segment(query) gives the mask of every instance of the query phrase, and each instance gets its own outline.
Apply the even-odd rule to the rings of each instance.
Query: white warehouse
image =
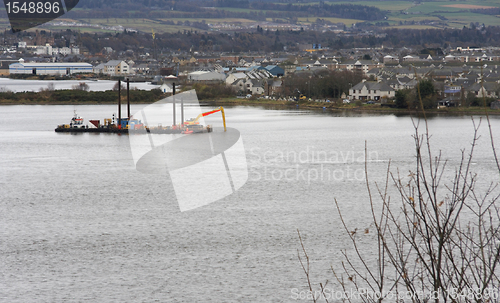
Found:
[[[224,73],[220,73],[215,71],[196,71],[188,74],[188,80],[195,82],[221,82],[225,81],[226,77]]]
[[[88,63],[25,63],[22,59],[17,63],[13,63],[9,65],[9,70],[10,74],[22,74],[45,75],[68,75],[78,73],[93,73],[93,66]]]

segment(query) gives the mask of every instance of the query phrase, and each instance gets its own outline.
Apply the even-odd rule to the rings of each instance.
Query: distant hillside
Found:
[[[267,18],[293,18],[314,16],[323,18],[327,17],[346,18],[373,21],[384,19],[386,12],[371,6],[348,4],[327,4],[323,2],[299,5],[292,5],[300,1],[279,1],[217,0],[213,1],[193,0],[184,1],[164,0],[141,0],[137,1],[125,0],[86,0],[79,3],[78,8],[86,10],[73,11],[70,16],[78,18],[113,18],[125,16],[131,18],[226,18],[230,17],[239,18],[248,18],[256,20],[263,20]],[[236,8],[240,10],[230,10]]]
[[[156,47],[159,53],[169,54],[172,50],[178,51],[200,50],[203,46],[211,45],[211,51],[233,52],[237,53],[251,51],[262,51],[267,52],[283,50],[285,45],[289,51],[298,51],[298,44],[311,44],[320,42],[325,47],[332,49],[376,47],[382,45],[386,47],[420,47],[425,43],[429,47],[439,47],[446,48],[450,45],[500,46],[500,27],[472,28],[465,28],[459,29],[446,29],[442,30],[436,29],[423,30],[397,29],[388,29],[378,35],[341,36],[333,32],[320,33],[312,31],[274,31],[244,32],[231,34],[217,33],[206,33],[195,31],[159,34],[156,35]],[[151,34],[130,33],[126,33],[94,35],[86,33],[79,34],[79,44],[91,52],[99,52],[105,47],[111,47],[117,51],[124,51],[128,50],[139,51],[150,50],[153,46]]]
[[[82,8],[109,7],[126,7],[138,5],[141,6],[149,7],[168,8],[166,9],[174,8],[174,10],[183,10],[187,8],[196,9],[211,7],[228,7],[251,8],[256,4],[262,3],[269,4],[306,4],[314,1],[294,0],[188,0],[184,1],[166,0],[142,0],[137,1],[125,0],[86,0],[84,1],[80,1],[77,7]],[[325,1],[318,1],[319,5],[323,5]]]

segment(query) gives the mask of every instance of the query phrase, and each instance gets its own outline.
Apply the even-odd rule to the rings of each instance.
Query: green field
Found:
[[[245,8],[241,8],[223,7],[217,7],[218,10],[222,10],[232,12],[246,12],[244,13],[253,12],[260,12],[263,10],[258,10]]]
[[[387,27],[385,28],[409,29],[416,29],[420,30],[429,29],[433,29],[437,28],[436,26],[426,25],[393,25],[395,26]]]
[[[347,25],[347,26],[351,26],[352,24],[357,23],[363,22],[363,20],[353,19],[334,18],[330,18],[326,17],[328,18],[321,18],[321,19],[334,23],[343,23]],[[316,21],[316,19],[312,18],[298,18],[298,21],[302,23],[310,23],[314,21]],[[306,21],[309,20],[309,22]]]
[[[497,2],[489,1],[460,1],[456,2],[444,1],[438,2],[425,2],[419,5],[415,6],[408,10],[410,12],[416,12],[418,11],[424,13],[444,12],[442,11],[451,12],[458,12],[467,11],[471,8],[465,7],[459,7],[462,6],[477,6],[477,8],[500,7],[500,2],[496,1]]]
[[[428,25],[406,25],[400,26],[398,21],[413,21],[417,22],[427,20],[447,23],[449,27],[461,27],[468,25],[472,22],[478,22],[482,24],[496,26],[500,25],[500,20],[498,17],[471,12],[469,7],[461,7],[462,5],[473,6],[477,6],[472,8],[477,8],[500,7],[500,1],[494,0],[468,0],[466,1],[440,1],[424,2],[417,4],[411,1],[345,1],[337,2],[327,1],[324,3],[333,4],[354,4],[359,5],[374,6],[382,10],[389,11],[387,23],[398,27],[411,28],[431,28],[434,26]],[[333,18],[321,18],[334,23],[341,22],[349,26],[355,23],[363,22],[362,20]],[[304,24],[316,21],[317,16],[299,17],[298,21]],[[256,10],[232,8],[221,8],[225,10],[237,12],[249,12]],[[295,4],[294,5],[318,4],[317,0],[312,2]],[[442,21],[438,16],[446,17],[448,20]],[[286,16],[286,12],[282,13]]]
[[[400,21],[420,21],[429,20],[438,21],[441,19],[435,16],[421,15],[414,16],[416,15],[407,15],[399,14],[394,17],[391,17],[390,20],[399,22]]]
[[[239,23],[243,24],[248,23],[254,23],[255,21],[250,19],[238,18],[203,18],[205,19],[197,18],[199,19],[193,18],[171,18],[167,19],[161,19],[159,20],[166,21],[172,21],[176,23],[179,21],[186,22],[184,21],[197,22],[205,21],[205,23]]]
[[[343,1],[339,2],[325,1],[329,4],[349,4],[374,6],[382,10],[388,11],[387,20],[378,20],[388,23],[391,27],[406,28],[420,28],[445,27],[460,28],[468,25],[472,22],[478,22],[482,24],[496,26],[500,25],[500,17],[470,12],[470,8],[491,7],[500,7],[500,1],[494,0],[437,1],[425,2],[417,4],[412,1],[366,1]],[[201,30],[192,27],[176,24],[180,21],[201,22],[203,19],[206,23],[248,25],[259,21],[246,18],[234,18],[228,17],[219,19],[199,18],[140,19],[114,18],[73,20],[94,25],[113,26],[119,25],[144,32],[149,32],[153,30],[158,33],[174,32],[188,30]],[[363,20],[338,18],[323,18],[320,18],[335,23],[343,23],[349,26],[355,23],[363,22]],[[115,30],[87,27],[72,27],[72,29],[88,32],[115,32]],[[318,16],[297,17],[298,25],[308,25],[317,20]],[[216,8],[229,12],[261,12],[253,9],[235,8],[224,8]],[[431,25],[403,24],[410,22],[421,22],[425,20],[442,24]],[[58,30],[66,28],[45,25],[41,28]],[[283,11],[279,21],[287,22],[287,12]],[[0,26],[8,27],[8,20],[4,17],[0,22]],[[318,4],[318,0],[307,3],[301,3],[296,5]],[[168,11],[175,16],[183,12]],[[167,24],[166,21],[173,21],[175,25]],[[269,17],[266,21],[274,21]]]
[[[416,22],[426,20],[438,21],[442,23],[445,22],[448,27],[460,27],[467,26],[472,22],[484,23],[486,25],[496,26],[500,25],[500,19],[494,16],[475,13],[471,12],[469,6],[474,6],[470,8],[491,7],[500,7],[500,2],[488,0],[481,1],[477,0],[471,1],[447,1],[427,2],[417,5],[413,5],[407,9],[402,11],[393,9],[388,17],[388,21],[395,21],[399,23],[399,21],[414,21]],[[373,5],[382,9],[387,4],[381,5],[378,4],[382,2],[372,2]],[[437,16],[444,17],[449,20],[442,20]]]
[[[106,19],[87,19],[79,20],[82,22],[107,26],[116,26],[120,25],[127,28],[130,28],[144,32],[150,33],[153,31],[156,33],[170,33],[179,31],[190,30],[198,30],[192,27],[179,25],[168,25],[161,21],[163,20],[137,19],[115,18],[110,18]],[[90,28],[90,31],[93,32],[93,28]]]
[[[330,2],[328,3],[333,5],[338,4],[351,4],[358,5],[373,6],[379,8],[379,9],[393,12],[394,11],[399,11],[408,9],[414,6],[413,2],[407,1],[354,1],[356,2],[350,1],[345,1],[341,2]]]

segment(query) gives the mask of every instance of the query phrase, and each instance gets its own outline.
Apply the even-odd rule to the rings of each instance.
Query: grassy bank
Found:
[[[211,106],[271,106],[275,108],[291,109],[289,108],[300,109],[338,111],[372,112],[374,113],[399,114],[416,114],[415,110],[385,107],[383,107],[379,104],[343,104],[316,102],[295,102],[264,99],[221,98],[216,100],[200,100],[200,103]],[[62,93],[64,97],[54,98],[54,95],[44,98],[37,97],[40,93],[23,93],[23,98],[5,98],[5,93],[0,93],[0,105],[66,105],[85,104],[89,105],[98,104],[117,104],[117,92],[95,92],[96,96],[91,93],[87,94],[83,97],[78,98],[69,93]],[[470,106],[472,107],[452,107],[437,109],[427,109],[425,113],[434,114],[467,115],[482,115],[486,113],[494,115],[500,115],[500,110],[494,110],[482,107]],[[131,92],[131,104],[150,104],[160,100],[162,96],[158,95],[158,92],[149,93],[135,94]],[[122,103],[126,102],[126,95],[122,94]]]
[[[106,91],[92,92],[81,90],[44,90],[40,92],[20,92],[16,93],[12,92],[0,92],[0,105],[17,105],[22,104],[29,105],[52,104],[56,105],[73,104],[116,104],[118,101],[118,91]],[[130,90],[130,97],[131,103],[144,104],[152,103],[164,97],[164,95],[158,88],[150,91],[138,90]],[[121,97],[122,102],[126,102],[127,98],[126,92],[122,90]]]
[[[239,105],[262,106],[274,106],[288,108],[311,109],[337,111],[348,111],[371,112],[393,114],[413,114],[417,112],[415,110],[395,108],[383,107],[379,104],[363,104],[359,105],[353,104],[343,104],[314,102],[298,102],[281,101],[265,99],[250,99],[226,98],[223,99],[203,101],[203,103],[215,106],[235,106]],[[500,110],[493,110],[489,108],[479,107],[445,107],[447,108],[433,109],[426,109],[426,113],[433,114],[467,115],[483,115],[486,111],[489,114],[500,115]]]

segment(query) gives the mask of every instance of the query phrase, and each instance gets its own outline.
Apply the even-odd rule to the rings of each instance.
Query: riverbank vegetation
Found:
[[[201,101],[202,103],[217,106],[272,106],[275,108],[292,108],[308,110],[339,111],[349,111],[368,112],[392,114],[410,114],[419,115],[419,110],[412,108],[398,108],[394,106],[383,106],[380,104],[367,104],[359,101],[347,104],[340,102],[332,102],[328,103],[324,102],[300,102],[281,100],[276,100],[261,98],[252,98],[248,99],[240,98],[222,98],[215,100],[207,100]],[[461,115],[484,115],[486,111],[489,115],[500,115],[500,110],[491,109],[480,106],[472,106],[468,107],[444,107],[429,109],[425,112],[433,115],[438,114]],[[394,105],[390,103],[388,105]]]
[[[500,294],[500,214],[498,180],[500,167],[489,117],[487,111],[485,121],[472,119],[473,133],[469,148],[462,149],[458,159],[445,159],[441,151],[434,148],[422,95],[419,89],[419,108],[423,119],[413,119],[415,160],[413,168],[408,172],[398,166],[395,170],[389,161],[384,183],[374,183],[370,181],[368,162],[365,158],[365,177],[367,193],[367,210],[370,214],[369,227],[355,226],[344,217],[340,201],[334,200],[345,236],[352,244],[352,250],[341,250],[343,258],[342,265],[330,267],[333,281],[315,284],[310,269],[311,262],[303,239],[299,232],[298,258],[307,280],[307,295],[303,297],[315,303],[339,300],[347,302],[497,302]],[[479,174],[473,169],[476,161],[475,151],[480,139],[479,130],[482,123],[486,124],[489,136],[486,143],[492,148],[488,160],[481,156],[481,161],[490,161],[493,168],[491,174]],[[490,176],[491,180],[481,180],[479,176]],[[369,153],[365,143],[365,155]],[[332,293],[331,288],[339,290]]]
[[[310,98],[317,99],[338,98],[336,99],[344,98],[349,95],[349,89],[363,80],[367,78],[358,72],[353,72],[345,70],[322,70],[314,73],[307,72],[290,74],[283,78],[283,95],[297,97],[302,94]]]
[[[100,91],[92,92],[85,89],[84,83],[70,90],[54,90],[49,87],[38,92],[17,92],[17,93],[6,91],[0,93],[0,104],[7,104],[11,105],[20,104],[71,104],[116,103],[118,102],[118,91],[116,90]],[[132,89],[130,92],[130,99],[131,103],[152,103],[157,101],[166,96],[158,89],[154,89],[149,91]],[[122,90],[121,96],[122,102],[127,100],[126,91]]]
[[[272,106],[275,108],[291,108],[311,110],[344,111],[374,112],[392,114],[408,114],[417,113],[415,109],[403,108],[398,108],[389,103],[390,106],[383,106],[380,104],[367,104],[359,101],[347,104],[334,100],[330,102],[303,101],[299,102],[283,100],[283,99],[260,98],[254,97],[248,98],[237,98],[230,94],[224,95],[218,95],[211,86],[200,85],[196,87],[199,99],[202,104],[217,106]],[[92,92],[72,89],[74,90],[58,90],[54,91],[46,90],[39,92],[21,92],[17,93],[9,92],[0,92],[0,105],[27,105],[50,104],[56,105],[61,104],[116,104],[118,101],[118,92],[114,91]],[[459,107],[445,107],[429,109],[426,112],[430,114],[473,115],[484,115],[485,111],[491,114],[500,114],[500,110],[486,109],[479,104],[480,100],[474,101],[477,106]],[[142,104],[148,104],[153,103],[169,95],[170,94],[163,94],[159,89],[149,91],[133,90],[130,91],[130,97],[131,103]],[[126,102],[126,92],[122,91],[122,102]]]
[[[350,85],[364,78],[358,74],[346,71],[331,71],[325,73],[306,76],[302,74],[285,77],[283,89],[288,96],[298,97],[302,92],[314,98],[292,102],[290,98],[257,96],[245,97],[235,97],[235,92],[223,84],[202,84],[184,85],[182,91],[195,89],[200,103],[217,106],[236,106],[240,105],[259,106],[274,106],[278,108],[291,108],[336,111],[357,111],[402,114],[409,114],[416,113],[418,103],[417,88],[397,91],[394,101],[390,99],[384,104],[378,103],[368,104],[359,100],[347,103],[341,98],[348,93]],[[15,93],[7,90],[0,91],[0,105],[29,104],[116,104],[118,100],[117,84],[112,90],[91,92],[85,83],[81,82],[70,90],[56,90],[50,85],[38,92],[19,92]],[[457,107],[436,107],[439,96],[429,80],[422,80],[420,87],[423,98],[424,107],[429,114],[445,114],[482,115],[486,111],[490,114],[500,114],[500,110],[494,110],[489,108],[494,99],[473,97],[464,99],[464,105]],[[132,89],[130,93],[130,103],[150,104],[169,96],[158,89],[148,91]],[[122,84],[121,100],[126,103],[126,93],[125,88]]]

